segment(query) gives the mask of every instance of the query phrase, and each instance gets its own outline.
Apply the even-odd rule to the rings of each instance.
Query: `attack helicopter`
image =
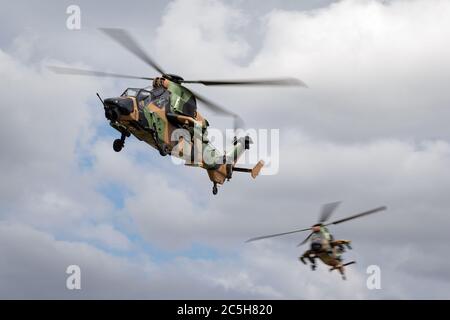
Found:
[[[310,249],[306,250],[299,259],[303,264],[307,264],[306,260],[310,262],[312,271],[316,270],[316,258],[320,259],[325,264],[332,267],[328,271],[339,270],[343,280],[346,280],[345,271],[345,267],[357,262],[353,261],[343,263],[342,254],[348,249],[352,249],[350,240],[334,239],[333,235],[328,230],[327,226],[334,225],[388,209],[384,206],[380,207],[331,222],[325,223],[330,217],[337,207],[339,206],[340,202],[335,202],[323,205],[318,222],[311,227],[282,233],[261,236],[249,239],[245,242],[250,242],[263,239],[281,236],[300,232],[311,231],[309,235],[300,243],[297,246],[305,245],[310,240]]]
[[[198,84],[209,86],[307,86],[301,81],[294,78],[231,80],[186,80],[177,75],[165,72],[143,49],[128,32],[122,29],[110,28],[99,29],[120,45],[157,71],[161,75],[156,77],[143,77],[98,71],[79,69],[60,66],[49,66],[48,68],[58,74],[136,79],[148,81],[152,81],[152,86],[141,88],[128,88],[118,97],[103,99],[96,93],[103,106],[106,118],[111,126],[122,135],[112,143],[114,151],[119,152],[124,148],[126,138],[132,135],[159,151],[161,156],[171,155],[185,160],[185,165],[206,169],[209,178],[213,183],[213,195],[217,194],[218,190],[217,186],[231,179],[233,172],[247,172],[255,179],[264,165],[264,161],[260,161],[252,168],[244,168],[236,167],[236,163],[242,154],[251,147],[252,139],[248,136],[238,138],[234,136],[232,149],[227,152],[222,153],[213,146],[208,139],[207,130],[209,123],[200,113],[197,109],[197,101],[201,102],[209,110],[219,115],[233,117],[235,133],[237,128],[243,128],[243,122],[239,115],[226,109],[183,85],[188,84]]]

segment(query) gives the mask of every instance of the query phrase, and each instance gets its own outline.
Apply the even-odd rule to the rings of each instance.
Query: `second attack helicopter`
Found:
[[[118,97],[103,99],[97,94],[103,105],[106,117],[110,125],[121,134],[120,139],[116,139],[113,144],[113,148],[116,152],[120,152],[124,146],[126,138],[133,134],[138,140],[144,141],[159,151],[161,156],[171,155],[185,160],[185,165],[206,169],[210,180],[213,182],[213,194],[217,194],[218,190],[217,186],[223,184],[226,180],[230,180],[234,171],[250,173],[253,178],[257,176],[264,165],[264,161],[259,161],[252,169],[236,167],[236,163],[241,155],[249,148],[252,142],[249,136],[238,138],[234,137],[232,149],[227,152],[222,153],[213,146],[208,139],[207,130],[209,123],[197,110],[197,101],[202,102],[205,107],[219,115],[229,116],[234,119],[234,129],[243,128],[243,121],[238,115],[213,102],[190,89],[186,88],[183,84],[198,84],[209,86],[307,86],[301,81],[294,78],[232,80],[186,80],[179,76],[165,72],[142,48],[129,33],[122,29],[108,28],[99,29],[119,44],[158,72],[161,76],[153,77],[142,77],[57,66],[48,66],[51,70],[59,74],[136,79],[152,81],[152,87],[136,88],[128,88]]]
[[[341,202],[335,202],[323,205],[318,222],[311,227],[287,232],[268,235],[252,238],[246,241],[247,242],[286,235],[301,232],[310,231],[310,233],[298,246],[305,244],[310,240],[310,249],[306,250],[298,259],[304,264],[310,262],[312,270],[316,270],[316,258],[320,259],[325,264],[331,266],[330,271],[338,270],[345,281],[345,266],[357,263],[354,261],[343,263],[342,255],[346,249],[352,249],[350,240],[334,239],[333,235],[328,230],[327,226],[334,225],[388,209],[384,206],[380,207],[331,222],[325,223],[330,217]]]

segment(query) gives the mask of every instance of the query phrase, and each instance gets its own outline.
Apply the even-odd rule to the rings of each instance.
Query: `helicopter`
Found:
[[[166,72],[147,54],[130,33],[122,29],[112,28],[99,29],[121,46],[133,54],[158,72],[161,76],[151,77],[143,77],[98,71],[72,68],[60,66],[48,66],[49,69],[58,74],[135,79],[152,81],[152,86],[140,88],[128,88],[118,97],[103,99],[96,93],[103,106],[106,118],[111,126],[120,133],[120,138],[113,141],[113,151],[120,152],[124,147],[126,138],[132,135],[159,151],[161,156],[171,155],[184,160],[186,166],[199,167],[206,170],[210,179],[213,183],[212,191],[215,196],[218,192],[217,186],[231,179],[233,172],[248,172],[254,179],[258,176],[265,163],[261,160],[252,168],[245,168],[237,167],[236,163],[243,153],[248,150],[253,142],[249,136],[238,138],[234,137],[231,150],[222,153],[214,147],[208,139],[207,129],[210,123],[197,110],[197,101],[201,102],[209,110],[219,115],[233,117],[234,131],[243,127],[243,121],[236,113],[232,112],[184,86],[186,84],[199,84],[207,86],[294,86],[307,87],[302,81],[294,78],[251,79],[235,80],[185,80],[180,76]]]
[[[334,202],[323,205],[318,222],[311,227],[282,233],[261,236],[249,239],[245,242],[250,242],[263,239],[281,236],[300,232],[311,231],[309,235],[300,243],[297,246],[305,245],[310,240],[310,249],[306,250],[299,259],[304,265],[309,261],[313,271],[317,269],[316,259],[320,259],[325,264],[331,267],[328,271],[339,270],[343,280],[346,280],[345,271],[345,266],[357,263],[354,261],[343,263],[342,254],[348,249],[352,249],[350,240],[335,239],[326,226],[334,225],[371,214],[382,211],[388,208],[383,206],[331,222],[325,223],[330,217],[341,202]]]

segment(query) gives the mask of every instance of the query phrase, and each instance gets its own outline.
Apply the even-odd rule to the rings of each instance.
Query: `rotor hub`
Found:
[[[180,83],[185,80],[180,76],[173,74],[164,74],[161,76],[165,79],[169,80],[173,82]]]

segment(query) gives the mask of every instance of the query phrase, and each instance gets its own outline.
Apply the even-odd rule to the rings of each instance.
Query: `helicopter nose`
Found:
[[[320,243],[312,243],[311,246],[311,250],[314,251],[320,251],[322,247],[322,244]]]
[[[104,100],[105,108],[105,115],[107,119],[115,121],[118,117],[120,115],[129,115],[133,110],[133,100],[129,98],[117,97],[119,98],[109,98]]]
[[[115,107],[111,107],[105,103],[105,115],[106,119],[107,119],[114,122],[118,120],[119,114]]]

